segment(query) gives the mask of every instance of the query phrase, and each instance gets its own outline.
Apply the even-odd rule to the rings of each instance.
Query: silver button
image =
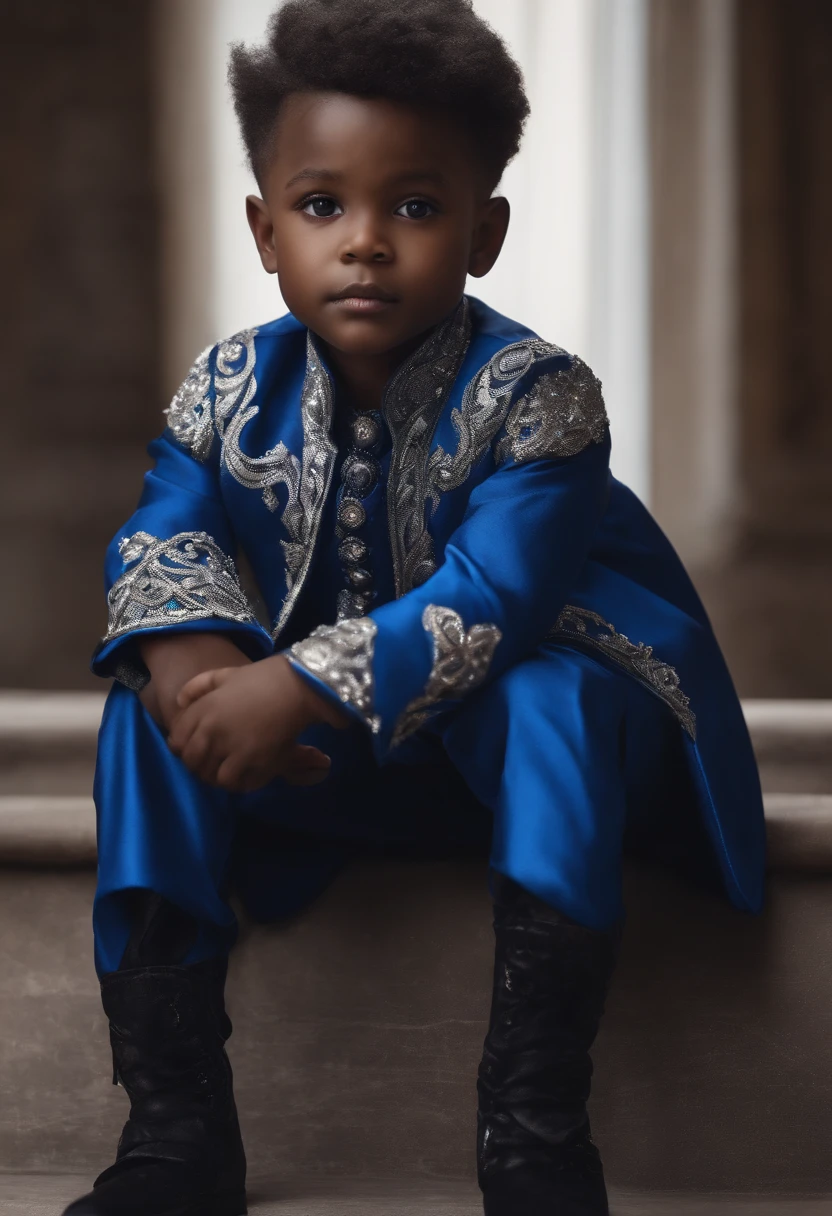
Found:
[[[367,518],[365,509],[360,502],[351,498],[345,498],[340,505],[338,513],[338,520],[342,527],[349,530],[355,530],[363,526]]]
[[[375,461],[359,457],[345,465],[344,472],[344,480],[351,493],[360,496],[366,496],[374,487],[378,479],[378,468]]]
[[[372,447],[378,442],[380,435],[380,427],[376,420],[370,415],[359,415],[352,421],[352,436],[355,446],[360,449],[367,449]]]
[[[338,554],[340,561],[345,565],[349,566],[358,565],[366,560],[369,555],[369,548],[364,541],[357,537],[348,537],[343,541],[339,547]]]
[[[367,570],[361,567],[357,567],[349,570],[347,573],[348,578],[354,590],[360,593],[365,593],[371,589],[373,581],[371,573]]]

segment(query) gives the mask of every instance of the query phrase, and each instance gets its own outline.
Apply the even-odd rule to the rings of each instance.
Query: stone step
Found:
[[[30,795],[0,795],[0,864],[60,865],[94,865],[96,860],[95,809],[91,796]],[[765,794],[769,869],[773,871],[802,871],[832,874],[832,795],[800,794]]]
[[[484,868],[478,864],[383,862],[356,864],[303,916],[284,926],[243,925],[229,975],[229,1007],[236,1029],[230,1045],[243,1128],[253,1175],[315,1175],[329,1194],[295,1183],[278,1210],[290,1213],[463,1212],[480,1211],[472,1184],[476,1068],[485,1031],[492,959],[492,935]],[[768,792],[766,800],[772,867],[766,911],[757,919],[737,913],[721,899],[640,865],[627,867],[628,924],[619,968],[596,1052],[593,1124],[622,1213],[830,1212],[832,1166],[826,1133],[832,1101],[832,1039],[827,1030],[832,994],[832,856],[830,784],[820,791]],[[52,1175],[82,1170],[88,1178],[110,1160],[126,1110],[123,1091],[111,1085],[106,1029],[92,967],[90,911],[94,884],[94,815],[88,786],[101,697],[0,696],[0,862],[0,1000],[0,1170]],[[795,748],[808,765],[828,746],[832,718],[828,704],[754,703],[746,707],[759,753],[786,765]],[[0,1192],[0,1211],[57,1211],[56,1201],[8,1174]],[[373,1189],[365,1180],[382,1174],[399,1179],[403,1193]],[[21,787],[12,770],[21,757],[34,782]],[[263,1186],[263,1213],[283,1193]],[[59,784],[73,762],[79,786]],[[37,1186],[63,1186],[55,1177]]]
[[[241,1122],[253,1174],[279,1177],[283,1171],[355,1181],[381,1174],[423,1187],[473,1175],[475,1079],[486,1024],[493,953],[485,870],[476,863],[386,861],[353,865],[303,917],[279,926],[244,925],[229,968],[228,1003],[235,1030],[230,1043]],[[764,914],[754,918],[732,910],[723,899],[643,867],[627,867],[628,923],[620,962],[595,1056],[592,1123],[613,1186],[642,1192],[832,1194],[832,1167],[827,1134],[832,1103],[832,974],[828,946],[832,930],[832,879],[811,875],[773,875]],[[96,875],[88,869],[7,868],[0,872],[0,1169],[32,1172],[97,1171],[110,1160],[127,1109],[124,1092],[110,1083],[111,1060],[91,959],[90,909]]]
[[[94,764],[96,739],[105,694],[83,693],[0,691],[0,794],[32,794],[81,795],[89,792]],[[764,789],[771,792],[832,793],[832,700],[784,701],[749,700],[743,704],[760,766]]]
[[[469,1183],[422,1183],[405,1187],[393,1180],[369,1180],[332,1184],[313,1179],[290,1182],[254,1179],[249,1186],[249,1212],[258,1216],[476,1216],[483,1211],[478,1191]],[[738,1195],[690,1197],[678,1194],[628,1194],[619,1192],[612,1195],[611,1216],[830,1216],[832,1196],[811,1198]],[[76,1175],[0,1175],[0,1210],[9,1216],[57,1216],[62,1206],[83,1192],[89,1181]]]

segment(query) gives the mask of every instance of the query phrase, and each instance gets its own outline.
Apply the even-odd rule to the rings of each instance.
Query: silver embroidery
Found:
[[[696,739],[696,716],[690,708],[689,698],[681,690],[679,676],[673,667],[654,657],[652,647],[643,643],[633,643],[595,612],[568,604],[561,613],[555,625],[546,637],[550,641],[578,641],[591,649],[597,650],[644,684],[667,704],[691,738]]]
[[[495,623],[476,624],[466,632],[461,616],[450,608],[429,604],[423,612],[422,625],[433,638],[433,666],[423,692],[409,703],[397,721],[391,743],[393,748],[423,725],[444,699],[461,697],[479,687],[485,680],[497,645],[503,636]]]
[[[507,417],[505,437],[499,443],[496,454],[498,465],[510,458],[519,463],[545,458],[556,459],[576,455],[592,442],[599,443],[604,439],[608,422],[600,382],[585,363],[574,356],[569,367],[540,377],[528,392],[515,403]]]
[[[247,331],[219,347],[216,379],[216,424],[223,440],[222,461],[235,480],[248,488],[261,490],[264,502],[270,511],[277,511],[279,502],[275,489],[280,483],[287,488],[287,500],[280,519],[289,537],[281,542],[286,562],[286,594],[273,629],[273,637],[277,638],[289,617],[309,569],[325,500],[329,487],[337,450],[330,437],[332,413],[332,387],[311,335],[307,338],[307,366],[300,401],[304,440],[301,459],[291,453],[282,441],[259,457],[248,456],[240,447],[243,429],[259,414],[259,406],[252,403],[256,392],[254,331]],[[242,368],[235,372],[232,367],[246,354]]]
[[[450,455],[439,445],[431,454],[428,464],[428,480],[430,487],[432,513],[436,510],[442,493],[458,488],[468,477],[472,469],[485,454],[503,424],[515,388],[536,362],[557,356],[567,356],[561,348],[537,339],[529,339],[508,346],[497,352],[466,386],[460,408],[452,411],[451,420],[459,439],[456,452]]]
[[[374,689],[373,665],[374,642],[378,627],[370,617],[364,617],[357,620],[344,620],[333,626],[319,626],[306,638],[292,645],[286,653],[289,658],[331,688],[341,702],[355,709],[375,734],[381,729],[381,718],[373,712]]]
[[[259,406],[251,404],[258,388],[255,373],[256,359],[255,330],[242,332],[221,344],[218,350],[215,378],[215,416],[217,429],[222,441],[221,461],[235,479],[248,489],[261,489],[265,504],[273,511],[279,505],[271,486],[286,478],[283,469],[287,461],[293,460],[282,442],[261,457],[250,457],[241,450],[240,437],[243,430],[260,412]],[[242,365],[234,369],[242,358]]]
[[[239,582],[234,564],[210,536],[202,532],[186,532],[161,540],[144,532],[139,532],[120,541],[119,551],[125,563],[136,562],[113,585],[108,595],[109,623],[105,643],[132,630],[160,627],[188,620],[218,618],[256,625],[256,619]]]
[[[427,498],[427,459],[434,430],[457,376],[470,340],[471,326],[467,299],[463,298],[455,313],[432,333],[395,375],[385,394],[382,408],[393,440],[388,487],[388,520],[397,597],[402,595],[416,585],[433,560],[433,541],[425,526],[425,505]]]
[[[211,378],[209,367],[209,357],[213,347],[209,346],[196,359],[184,381],[178,389],[165,413],[167,417],[167,424],[176,441],[200,462],[204,462],[209,455],[213,439],[213,421],[210,396]]]

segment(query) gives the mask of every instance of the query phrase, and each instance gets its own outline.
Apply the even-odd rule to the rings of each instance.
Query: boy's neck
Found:
[[[422,333],[394,349],[375,355],[346,352],[325,345],[327,360],[352,407],[358,411],[377,410],[381,408],[385,388],[393,374],[406,358],[421,345],[427,335]]]

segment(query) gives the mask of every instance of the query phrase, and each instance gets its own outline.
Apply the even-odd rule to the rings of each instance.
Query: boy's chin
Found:
[[[370,357],[387,355],[414,341],[424,330],[418,330],[414,333],[385,325],[378,320],[366,318],[338,326],[323,326],[319,330],[314,326],[310,326],[329,347],[345,355]]]

